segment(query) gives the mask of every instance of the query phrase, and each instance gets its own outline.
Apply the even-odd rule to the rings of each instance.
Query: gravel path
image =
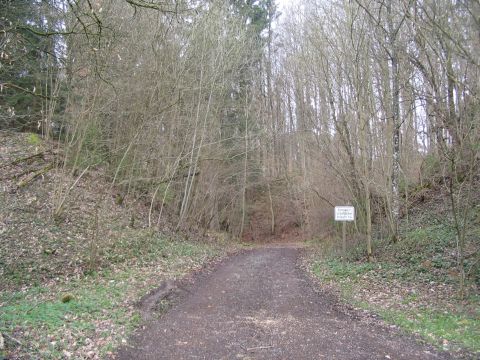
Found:
[[[439,354],[430,348],[419,345],[412,339],[398,334],[381,325],[365,321],[342,311],[331,297],[317,292],[308,278],[297,265],[299,250],[293,247],[266,247],[245,252],[232,257],[215,268],[213,272],[201,276],[179,296],[174,306],[158,319],[151,320],[115,356],[119,360],[136,359],[341,359],[448,359],[447,354]]]

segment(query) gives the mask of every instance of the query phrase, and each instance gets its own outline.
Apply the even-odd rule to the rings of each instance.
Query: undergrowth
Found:
[[[385,321],[396,325],[407,332],[417,334],[427,341],[445,350],[458,351],[468,351],[480,355],[480,312],[478,291],[480,276],[476,256],[467,256],[465,263],[465,270],[467,274],[467,298],[462,300],[458,295],[458,283],[457,252],[454,227],[448,217],[430,216],[427,212],[407,226],[403,223],[401,240],[395,243],[379,239],[374,242],[375,256],[374,262],[366,262],[364,243],[350,248],[342,259],[333,252],[329,253],[322,252],[320,259],[317,255],[311,263],[311,270],[325,284],[330,284],[339,289],[342,297],[356,306],[380,314]],[[467,234],[467,249],[471,255],[477,253],[479,230],[473,218]]]
[[[328,259],[314,263],[312,267],[313,273],[320,278],[323,283],[333,283],[340,289],[341,295],[345,300],[356,306],[380,314],[385,321],[396,325],[408,332],[418,334],[428,342],[440,347],[445,350],[457,350],[464,348],[474,352],[480,353],[480,311],[478,307],[478,297],[474,295],[462,303],[452,293],[451,304],[444,306],[443,300],[435,304],[435,300],[425,301],[426,294],[417,286],[413,287],[410,283],[416,280],[414,271],[399,267],[391,263],[356,263],[344,261],[337,259]],[[380,294],[393,299],[383,301],[377,299]],[[438,291],[433,285],[432,280],[427,291],[431,290]],[[363,291],[365,287],[370,287],[370,291]],[[388,289],[395,285],[395,290]],[[471,306],[462,306],[466,304]]]

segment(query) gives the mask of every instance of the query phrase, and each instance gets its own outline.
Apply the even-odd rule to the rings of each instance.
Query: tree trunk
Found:
[[[398,239],[398,223],[400,215],[400,195],[399,190],[400,168],[400,128],[401,124],[400,119],[400,98],[399,79],[398,64],[397,39],[398,29],[394,29],[392,9],[392,1],[387,1],[388,33],[389,31],[389,45],[391,68],[392,100],[392,172],[391,179],[392,201],[392,239],[395,243]]]

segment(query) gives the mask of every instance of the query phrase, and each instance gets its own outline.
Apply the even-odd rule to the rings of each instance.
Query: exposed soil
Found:
[[[298,265],[300,251],[297,247],[281,245],[258,248],[237,255],[221,263],[211,272],[202,274],[190,285],[178,287],[174,290],[164,291],[167,287],[158,290],[176,303],[167,312],[156,319],[150,320],[137,333],[116,355],[117,359],[354,359],[449,359],[449,354],[439,353],[430,347],[417,343],[412,337],[407,337],[371,318],[343,308],[333,296],[318,291],[308,277]],[[152,293],[159,305],[159,293]],[[153,306],[147,298],[141,303]]]

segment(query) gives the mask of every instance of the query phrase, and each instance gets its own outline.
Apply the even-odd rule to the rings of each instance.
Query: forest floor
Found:
[[[225,260],[210,271],[203,272],[189,284],[181,283],[172,286],[166,291],[152,292],[153,301],[143,300],[150,305],[151,317],[115,355],[116,359],[321,359],[448,359],[452,356],[445,352],[439,352],[430,346],[419,344],[415,338],[404,335],[372,316],[356,311],[342,303],[328,292],[321,291],[301,267],[301,249],[281,243],[275,246],[264,246],[243,252]]]
[[[221,234],[177,234],[168,229],[168,222],[162,223],[162,233],[148,226],[148,202],[128,196],[119,197],[122,192],[109,184],[102,169],[93,169],[82,176],[58,168],[57,163],[61,162],[62,150],[58,143],[45,141],[34,134],[0,132],[0,359],[99,359],[111,353],[114,348],[126,341],[129,334],[141,322],[141,313],[136,305],[139,299],[163,281],[174,281],[202,268],[239,247],[221,238]],[[57,217],[52,216],[60,208]]]

